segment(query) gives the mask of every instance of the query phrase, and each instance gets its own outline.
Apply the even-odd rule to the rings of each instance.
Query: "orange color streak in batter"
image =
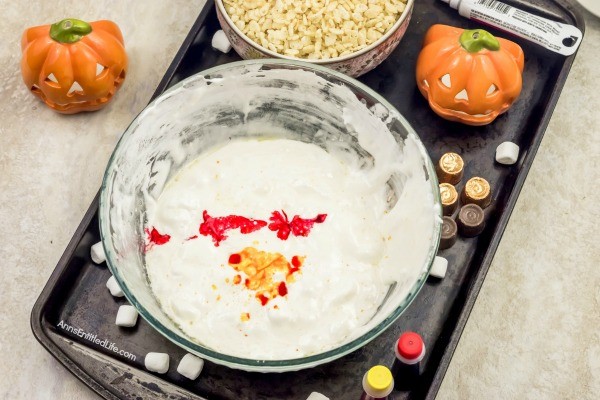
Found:
[[[288,292],[288,288],[286,284],[294,281],[294,273],[298,272],[303,265],[305,257],[298,256],[294,256],[291,263],[280,253],[260,251],[252,247],[246,247],[241,252],[230,255],[229,260],[229,265],[237,271],[244,273],[247,277],[244,282],[245,286],[250,290],[255,291],[257,300],[264,306],[271,300],[278,296],[285,296]],[[274,281],[273,277],[277,273],[282,273],[285,277],[285,281]],[[233,280],[233,284],[240,284],[242,279],[240,275],[236,275]]]

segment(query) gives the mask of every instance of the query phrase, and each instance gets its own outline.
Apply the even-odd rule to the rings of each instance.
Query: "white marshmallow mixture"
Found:
[[[406,138],[403,149],[390,150],[390,143],[369,142],[364,136],[359,143],[375,157],[374,166],[362,169],[358,158],[298,141],[284,139],[262,140],[237,140],[205,154],[185,167],[167,184],[148,218],[148,226],[172,237],[167,244],[154,246],[146,253],[146,266],[153,293],[166,314],[192,339],[219,352],[240,357],[270,360],[297,358],[329,350],[358,337],[373,327],[398,306],[423,271],[434,232],[436,213],[430,183],[425,179],[419,150],[412,136]],[[263,306],[250,288],[232,282],[237,272],[228,263],[228,257],[250,246],[262,251],[282,253],[289,261],[294,255],[306,257],[301,270],[295,274],[295,281],[287,284],[288,295],[276,297]],[[307,237],[291,235],[283,241],[268,226],[249,234],[242,234],[237,230],[228,230],[226,239],[217,247],[210,236],[198,235],[204,209],[214,218],[233,214],[268,221],[273,211],[283,210],[291,217],[313,218],[320,214],[328,214],[324,223],[315,224]],[[403,187],[398,191],[398,201],[390,204],[388,180],[393,174],[402,176]],[[372,319],[394,281],[396,288],[376,317]],[[248,312],[250,317],[246,322],[239,316]],[[197,239],[185,240],[197,234]]]

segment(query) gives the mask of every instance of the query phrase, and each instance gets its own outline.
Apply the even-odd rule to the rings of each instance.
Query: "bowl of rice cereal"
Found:
[[[413,9],[414,0],[216,0],[217,14],[220,25],[237,53],[244,59],[269,58],[278,58],[304,61],[325,66],[354,77],[360,76],[378,66],[397,46],[404,35],[409,24]]]

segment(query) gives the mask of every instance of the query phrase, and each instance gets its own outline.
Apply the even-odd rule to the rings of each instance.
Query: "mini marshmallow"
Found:
[[[116,318],[116,325],[123,327],[132,327],[136,325],[138,314],[137,310],[133,306],[129,305],[123,305],[119,307],[118,312]]]
[[[189,353],[183,357],[179,363],[177,368],[177,372],[182,375],[191,380],[195,380],[200,374],[203,368],[204,364],[204,360]]]
[[[211,42],[212,47],[224,53],[228,53],[231,49],[232,48],[231,44],[228,39],[223,30],[218,30],[214,35],[212,39],[212,44]]]
[[[106,261],[106,256],[102,245],[102,241],[97,243],[91,246],[90,253],[91,258],[94,263],[99,264],[100,264]]]
[[[112,296],[117,297],[122,297],[125,295],[124,294],[117,282],[114,276],[111,276],[106,283],[106,286],[110,292]]]
[[[329,398],[320,393],[316,392],[312,392],[307,399],[308,400],[330,400]]]
[[[506,141],[502,143],[497,147],[496,152],[495,158],[498,163],[506,165],[511,165],[516,163],[518,159],[519,153],[519,146],[514,143]]]
[[[164,353],[150,352],[145,356],[144,363],[147,370],[158,373],[162,374],[167,372],[169,368],[169,358],[168,354]]]
[[[436,256],[429,275],[441,279],[445,277],[447,269],[448,261],[448,260],[442,257]]]

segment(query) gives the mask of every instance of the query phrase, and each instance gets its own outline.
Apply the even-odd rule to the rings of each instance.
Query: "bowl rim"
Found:
[[[318,65],[324,65],[342,62],[358,57],[374,49],[387,40],[404,22],[412,13],[415,0],[407,0],[405,9],[400,16],[392,26],[381,38],[367,46],[355,52],[342,56],[326,59],[314,59],[300,58],[281,54],[273,51],[252,40],[238,28],[236,24],[232,21],[223,4],[223,0],[214,0],[218,10],[225,20],[230,28],[234,30],[243,40],[251,46],[274,58],[305,62]]]
[[[124,132],[111,155],[103,177],[100,195],[98,215],[101,241],[106,255],[107,266],[121,288],[127,300],[138,310],[140,315],[159,333],[178,346],[194,354],[221,365],[240,370],[262,372],[281,372],[294,371],[312,367],[335,360],[362,347],[377,337],[396,321],[412,302],[426,281],[438,250],[441,233],[442,214],[438,180],[434,165],[424,145],[415,131],[403,115],[391,104],[372,89],[351,77],[326,67],[296,60],[268,59],[252,59],[223,64],[196,73],[174,85],[150,102],[133,120]],[[108,222],[110,214],[110,201],[107,188],[114,161],[119,149],[130,134],[132,128],[147,110],[155,106],[177,89],[199,78],[225,70],[239,68],[247,65],[258,65],[262,67],[272,65],[317,72],[325,76],[330,74],[343,83],[366,93],[395,115],[409,133],[413,135],[417,146],[423,157],[433,195],[433,207],[437,213],[434,217],[433,235],[427,256],[417,280],[410,289],[403,301],[381,322],[360,336],[345,344],[323,352],[304,357],[279,360],[263,360],[232,356],[207,348],[189,338],[183,331],[177,333],[163,324],[139,302],[135,295],[125,283],[119,270],[111,240],[105,240],[106,233],[110,234]]]

